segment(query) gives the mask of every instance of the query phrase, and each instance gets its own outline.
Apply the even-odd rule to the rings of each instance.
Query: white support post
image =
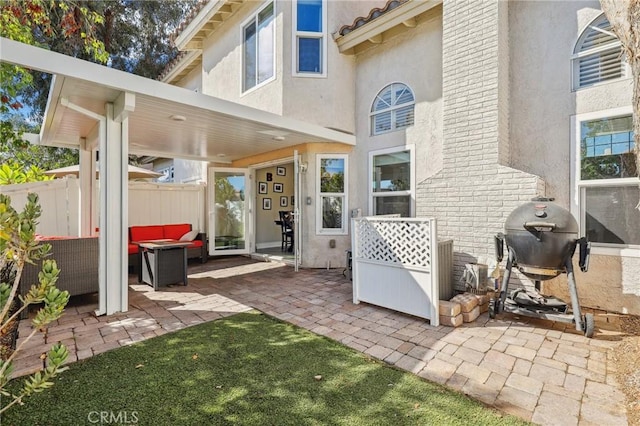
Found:
[[[114,119],[114,104],[108,103],[105,107],[106,117],[103,135],[100,141],[100,228],[100,299],[99,314],[111,314],[128,310],[128,282],[127,245],[127,216],[128,180],[127,164],[128,154],[128,120],[125,116],[120,123]]]
[[[80,192],[79,215],[79,224],[78,235],[81,237],[87,237],[94,234],[92,216],[92,204],[94,195],[93,191],[95,187],[95,163],[91,150],[87,150],[83,147],[87,144],[83,143],[79,152],[79,184]]]
[[[431,289],[430,300],[431,304],[430,323],[433,326],[439,326],[439,286],[440,288],[439,273],[440,264],[439,257],[439,245],[437,235],[437,221],[434,219],[429,221],[429,230],[431,253]]]

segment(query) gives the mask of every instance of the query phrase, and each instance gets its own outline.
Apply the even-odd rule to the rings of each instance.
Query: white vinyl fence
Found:
[[[137,182],[129,182],[129,225],[144,225],[182,223],[190,223],[196,231],[206,232],[205,209],[205,185]],[[38,193],[42,212],[37,229],[38,234],[50,236],[79,236],[79,180],[71,177],[49,181],[10,185],[0,185],[0,192],[11,196],[12,205],[20,212],[26,202],[28,192]]]
[[[69,178],[47,181],[8,185],[0,185],[0,192],[11,197],[11,205],[18,211],[22,211],[29,193],[37,193],[42,211],[36,230],[37,234],[53,236],[79,236],[79,184],[77,179]]]
[[[353,219],[352,230],[353,303],[366,302],[431,320],[431,325],[439,325],[438,247],[435,219],[363,217]]]
[[[129,182],[129,226],[140,225],[152,225],[190,223],[195,231],[206,232],[205,207],[205,200],[206,186],[201,184],[147,183],[149,182]]]

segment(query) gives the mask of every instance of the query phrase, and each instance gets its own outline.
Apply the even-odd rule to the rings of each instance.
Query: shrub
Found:
[[[38,275],[38,283],[33,284],[26,295],[18,295],[18,289],[24,265],[46,257],[51,249],[49,244],[39,244],[35,238],[35,229],[41,213],[37,194],[29,194],[27,202],[22,212],[18,213],[11,205],[10,197],[0,194],[0,270],[3,271],[0,277],[0,329],[4,329],[17,321],[21,312],[33,304],[43,304],[32,319],[32,331],[9,356],[5,350],[6,359],[0,358],[0,394],[9,398],[7,404],[5,398],[1,398],[0,415],[10,407],[16,404],[23,404],[23,399],[37,392],[41,392],[53,385],[52,379],[67,368],[63,366],[68,356],[68,349],[62,344],[53,345],[43,361],[43,369],[24,380],[24,384],[15,394],[5,390],[12,373],[12,362],[28,340],[38,333],[44,333],[50,323],[60,318],[69,299],[69,292],[58,290],[55,286],[59,273],[55,260],[44,259],[42,270]]]

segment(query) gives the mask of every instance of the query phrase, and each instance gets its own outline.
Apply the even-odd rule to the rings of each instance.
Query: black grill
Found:
[[[503,260],[505,242],[508,251],[505,272],[498,298],[492,300],[489,311],[491,319],[503,311],[557,321],[575,323],[577,330],[584,331],[586,336],[592,337],[594,330],[594,320],[592,314],[581,315],[572,261],[576,247],[580,247],[579,267],[583,272],[587,272],[590,248],[586,239],[578,237],[579,231],[578,224],[569,211],[553,203],[553,199],[540,197],[518,207],[510,213],[505,222],[505,232],[497,235],[495,239],[498,262]],[[555,277],[565,272],[568,277],[569,292],[571,296],[572,314],[568,314],[568,305],[556,297],[540,295],[540,282]],[[508,286],[513,266],[526,276],[535,281],[535,291],[528,291],[519,288],[508,295]]]
[[[553,278],[562,273],[566,272],[566,265],[573,255],[578,244],[581,248],[581,257],[580,265],[583,270],[587,270],[586,259],[586,239],[578,239],[578,224],[569,211],[553,203],[553,198],[535,198],[530,202],[522,205],[515,209],[508,217],[505,223],[505,233],[498,236],[496,240],[498,244],[498,257],[502,258],[501,248],[503,243],[499,240],[504,239],[508,248],[514,255],[514,265],[527,276],[535,280],[545,280]]]

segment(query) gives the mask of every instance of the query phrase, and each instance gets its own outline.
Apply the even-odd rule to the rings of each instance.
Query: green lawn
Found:
[[[165,425],[359,425],[526,424],[517,418],[501,415],[462,395],[385,365],[328,339],[253,311],[196,326],[105,353],[73,365],[57,379],[54,387],[28,400],[25,406],[12,408],[0,421],[2,425],[45,425],[116,424]]]

